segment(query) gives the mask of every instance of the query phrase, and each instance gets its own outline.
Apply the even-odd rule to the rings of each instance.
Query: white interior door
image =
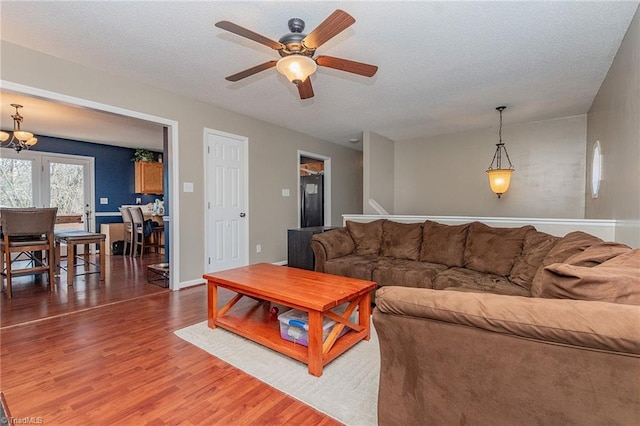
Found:
[[[247,138],[207,129],[205,134],[206,146],[206,211],[205,215],[206,243],[205,271],[212,272],[248,265],[248,181]]]

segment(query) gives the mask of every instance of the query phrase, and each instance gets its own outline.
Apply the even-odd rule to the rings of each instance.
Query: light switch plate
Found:
[[[105,205],[108,204],[108,198],[104,197],[101,197],[100,199],[100,203],[101,205]]]
[[[183,191],[186,192],[194,192],[194,187],[192,182],[184,182],[183,185]]]
[[[290,195],[290,190],[288,189],[282,189],[282,196],[285,197],[289,197]]]

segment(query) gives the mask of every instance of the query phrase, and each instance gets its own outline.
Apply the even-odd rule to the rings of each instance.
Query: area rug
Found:
[[[175,331],[177,336],[283,392],[349,426],[373,426],[377,424],[377,403],[380,359],[377,335],[372,325],[370,340],[361,342],[324,367],[322,376],[318,378],[308,374],[306,365],[223,329],[209,329],[206,321]]]

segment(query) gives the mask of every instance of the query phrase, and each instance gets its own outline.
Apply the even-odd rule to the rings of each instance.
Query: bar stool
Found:
[[[56,256],[56,269],[59,274],[60,266],[60,245],[64,243],[67,247],[67,285],[72,286],[75,275],[83,275],[96,273],[100,273],[100,281],[105,281],[105,243],[106,235],[98,233],[93,233],[80,230],[69,230],[67,231],[56,231],[54,235],[56,244],[55,252]],[[84,245],[83,262],[84,260],[84,273],[76,273],[75,264],[77,250],[76,245]],[[95,264],[89,260],[89,250],[90,244],[100,244],[99,265]],[[90,264],[91,265],[100,267],[98,271],[89,271]]]
[[[124,241],[123,254],[129,254],[132,252],[133,232],[133,228],[132,217],[130,212],[128,208],[124,207],[119,207],[119,210],[122,216],[124,225]]]
[[[138,246],[140,249],[140,256],[144,255],[145,246],[144,223],[144,218],[141,207],[128,207],[132,220],[132,247],[130,255],[134,258],[137,254]]]

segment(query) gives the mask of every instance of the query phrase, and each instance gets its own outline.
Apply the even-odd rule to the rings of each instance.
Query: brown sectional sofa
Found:
[[[316,259],[316,270],[376,281],[379,285],[373,319],[379,337],[381,361],[378,419],[380,425],[417,424],[441,425],[458,424],[478,425],[575,424],[638,424],[640,420],[640,250],[606,241],[580,231],[558,237],[543,233],[530,226],[518,228],[493,228],[478,222],[454,226],[430,222],[410,224],[381,220],[368,223],[347,222],[347,226],[312,237],[312,246]]]

